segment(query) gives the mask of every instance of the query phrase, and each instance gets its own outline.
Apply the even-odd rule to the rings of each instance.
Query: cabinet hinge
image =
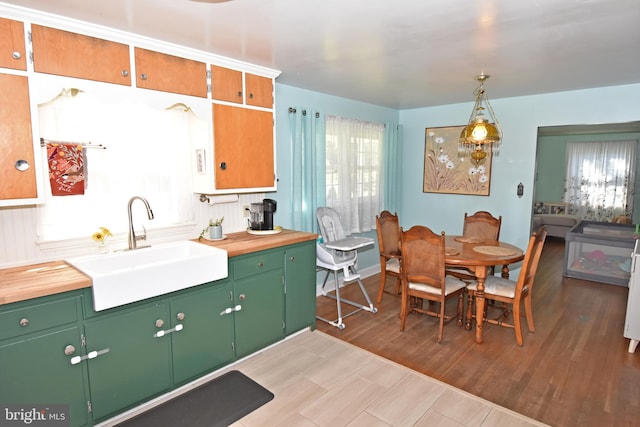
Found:
[[[86,347],[86,339],[84,335],[85,334],[81,334],[81,345],[82,347]]]
[[[212,85],[209,83],[207,83],[207,93],[211,94],[212,92]]]
[[[87,401],[87,409],[88,413],[92,413],[92,406],[91,401]]]
[[[234,353],[235,353],[235,346],[233,340],[231,343],[231,348]]]
[[[29,60],[31,64],[34,64],[34,59],[33,50],[29,50],[28,55],[28,60]],[[32,33],[29,29],[29,31],[27,31],[27,40],[29,44],[32,44]]]

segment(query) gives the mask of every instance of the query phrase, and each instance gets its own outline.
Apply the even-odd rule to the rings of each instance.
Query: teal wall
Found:
[[[425,128],[464,125],[473,106],[472,102],[400,111],[288,86],[276,83],[277,165],[279,180],[277,192],[269,195],[278,201],[278,223],[286,227],[290,224],[291,202],[288,178],[290,169],[288,115],[287,109],[291,106],[306,106],[332,114],[379,122],[398,122],[402,128],[401,148],[403,201],[399,213],[402,226],[406,228],[416,224],[424,224],[436,231],[444,230],[448,234],[461,233],[463,213],[486,210],[503,217],[501,236],[504,240],[522,247],[526,246],[530,230],[536,162],[537,127],[584,124],[620,123],[640,120],[640,84],[619,86],[500,99],[491,99],[491,103],[502,126],[504,134],[500,155],[493,159],[490,196],[472,196],[423,193],[422,186]],[[361,270],[378,263],[377,249],[365,251],[360,258]],[[516,187],[521,181],[525,190],[523,198],[517,198]],[[487,95],[492,96],[489,86]]]
[[[286,228],[291,226],[291,194],[290,169],[291,156],[288,108],[302,106],[329,114],[378,123],[391,122],[397,123],[399,118],[398,110],[360,102],[294,87],[276,83],[275,89],[276,93],[276,158],[278,181],[278,192],[270,193],[266,196],[277,200],[277,213],[278,223]],[[376,246],[359,251],[359,264],[361,269],[379,264],[379,254]],[[375,229],[371,232],[362,235],[369,237],[376,238]]]
[[[502,215],[501,239],[525,248],[529,236],[532,210],[536,155],[537,129],[543,126],[629,122],[640,120],[640,85],[636,84],[511,98],[491,99],[491,103],[502,126],[504,135],[500,156],[494,159],[492,166],[491,191],[489,196],[469,196],[422,193],[422,182],[424,147],[424,129],[430,127],[464,125],[472,108],[472,103],[458,104],[400,111],[400,123],[403,127],[403,204],[400,212],[403,225],[425,224],[436,230],[443,230],[451,234],[461,232],[463,213],[486,209],[496,215]],[[523,198],[517,198],[516,187],[521,181],[524,185],[525,190]],[[487,87],[487,94],[491,98],[491,88]]]
[[[557,202],[562,201],[563,193],[566,153],[566,136],[548,136],[538,138],[535,178],[534,201],[553,202]]]

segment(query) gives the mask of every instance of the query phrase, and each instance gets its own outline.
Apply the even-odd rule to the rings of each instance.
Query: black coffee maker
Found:
[[[259,203],[251,203],[250,208],[250,226],[251,230],[273,230],[273,215],[276,211],[277,207],[277,202],[272,199],[263,199],[263,202]]]

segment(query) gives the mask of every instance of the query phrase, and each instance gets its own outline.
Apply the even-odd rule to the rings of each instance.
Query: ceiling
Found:
[[[636,0],[385,0],[232,0],[215,4],[200,0],[11,0],[6,2],[158,39],[282,71],[277,81],[289,85],[397,109],[405,109],[472,101],[477,82],[473,78],[482,72],[493,76],[484,84],[490,99],[635,83],[640,83],[640,2]]]

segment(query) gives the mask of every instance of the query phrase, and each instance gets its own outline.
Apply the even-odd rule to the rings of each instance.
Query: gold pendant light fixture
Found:
[[[458,157],[463,158],[470,157],[472,163],[477,166],[484,162],[485,158],[489,155],[499,155],[499,149],[502,137],[502,131],[494,112],[485,93],[484,82],[491,76],[483,74],[474,77],[481,83],[474,92],[476,99],[468,124],[463,129],[460,135],[458,147]],[[489,116],[484,115],[486,111]]]

